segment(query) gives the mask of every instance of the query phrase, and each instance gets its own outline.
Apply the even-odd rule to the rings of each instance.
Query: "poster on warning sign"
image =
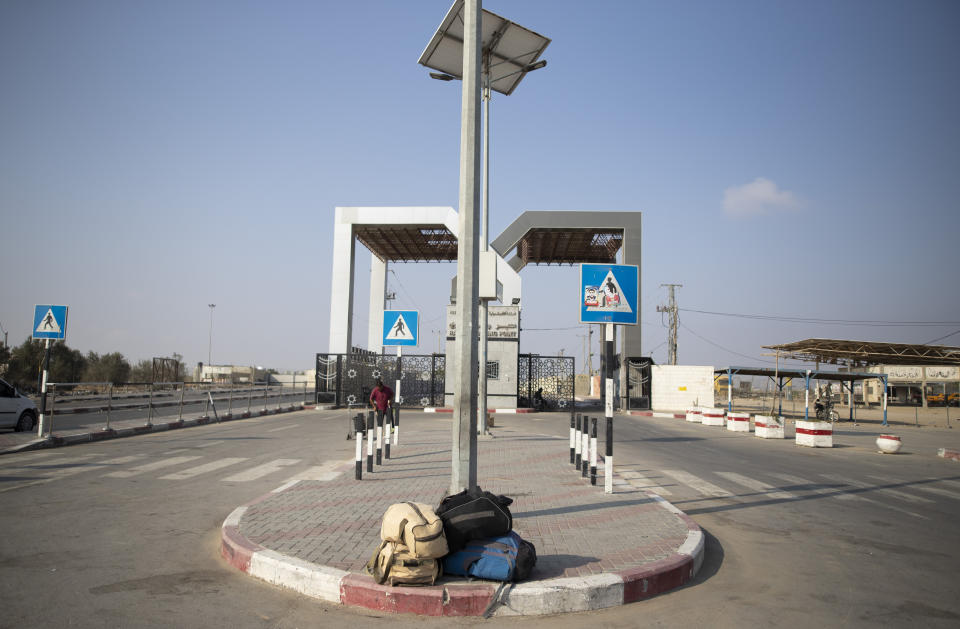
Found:
[[[639,296],[639,271],[637,265],[581,264],[580,269],[580,323],[609,323],[625,325],[634,325],[638,324]]]

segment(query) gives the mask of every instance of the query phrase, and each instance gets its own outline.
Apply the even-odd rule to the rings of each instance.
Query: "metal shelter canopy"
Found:
[[[854,382],[859,380],[874,379],[880,380],[884,391],[883,398],[883,426],[887,426],[887,399],[886,392],[887,378],[886,374],[859,372],[851,372],[847,373],[831,371],[792,369],[778,369],[749,367],[728,366],[728,367],[715,369],[715,379],[721,375],[727,375],[728,411],[732,411],[732,375],[764,376],[779,380],[776,385],[782,391],[784,379],[803,378],[805,390],[809,391],[810,380],[827,380],[840,381],[842,387],[845,382],[850,381],[848,387],[852,395]],[[805,400],[805,419],[809,420],[809,395]],[[853,421],[853,406],[851,403],[849,420]],[[781,407],[777,413],[782,414],[782,400]]]
[[[725,368],[718,368],[714,370],[715,375],[722,375],[727,374],[734,375],[765,376],[773,378],[777,377],[782,379],[789,378],[803,379],[808,377],[814,379],[840,381],[854,381],[880,378],[880,374],[872,373],[843,372],[812,370],[794,369],[783,368],[778,370],[771,368],[763,368],[730,366]]]
[[[615,230],[592,228],[533,228],[525,234],[517,245],[517,252],[524,265],[531,264],[615,263],[617,254],[623,242],[622,230]]]
[[[444,224],[399,225],[356,224],[354,228],[354,235],[368,250],[384,262],[406,262],[457,261],[457,238]]]
[[[926,365],[960,365],[960,347],[896,343],[825,339],[809,339],[780,345],[764,346],[764,348],[781,352],[781,358],[836,364],[846,364],[851,366],[875,364]]]
[[[536,62],[552,40],[486,10],[482,10],[481,27],[481,44],[484,72],[489,74],[495,72],[500,78],[491,78],[490,89],[509,96],[527,73],[523,69]],[[457,78],[462,78],[463,68],[463,43],[464,39],[463,0],[456,0],[453,4],[419,59],[417,63]]]

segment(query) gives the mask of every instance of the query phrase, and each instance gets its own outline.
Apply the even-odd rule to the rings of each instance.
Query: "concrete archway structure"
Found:
[[[372,254],[367,342],[367,349],[379,353],[381,349],[383,312],[385,305],[387,271],[389,262],[457,262],[458,216],[452,207],[423,207],[336,207],[335,213],[328,352],[333,353],[349,353],[355,342],[352,329],[356,241],[361,242]],[[501,257],[497,256],[497,277],[503,287],[503,302],[508,304],[521,297],[521,284],[519,276]]]

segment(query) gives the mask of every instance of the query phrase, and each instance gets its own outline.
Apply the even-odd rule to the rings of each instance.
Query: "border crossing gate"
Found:
[[[443,354],[396,356],[362,352],[347,354],[331,354],[317,353],[316,358],[316,381],[317,403],[333,403],[340,407],[367,406],[370,393],[376,384],[377,378],[381,378],[386,385],[394,389],[398,371],[401,375],[401,405],[408,407],[425,407],[442,405],[444,396],[445,358]]]

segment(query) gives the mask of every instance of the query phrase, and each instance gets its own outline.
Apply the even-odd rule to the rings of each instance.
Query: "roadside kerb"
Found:
[[[497,592],[498,585],[487,582],[452,583],[428,587],[393,587],[376,584],[371,577],[309,562],[270,550],[245,538],[239,531],[240,521],[247,509],[270,496],[272,492],[232,511],[223,523],[221,531],[221,554],[228,563],[240,571],[269,583],[329,602],[395,613],[408,613],[431,616],[479,616],[484,614]],[[678,515],[688,526],[687,540],[673,556],[640,568],[581,577],[548,579],[508,585],[501,594],[499,605],[492,614],[497,616],[538,615],[595,610],[643,600],[682,586],[694,578],[702,565],[704,550],[704,535],[697,524],[673,505],[655,494],[644,492],[662,507]],[[345,472],[354,465],[351,460],[338,471]],[[278,489],[287,490],[292,486],[287,485]]]

